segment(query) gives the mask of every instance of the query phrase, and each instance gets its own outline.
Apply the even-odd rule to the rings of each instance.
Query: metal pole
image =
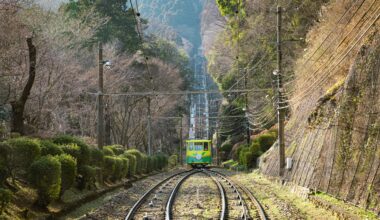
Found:
[[[250,143],[250,126],[249,122],[248,113],[249,112],[248,109],[249,108],[248,103],[248,93],[245,93],[245,108],[246,124],[246,133],[247,137],[246,139],[248,146]],[[245,74],[244,79],[244,84],[246,90],[247,87],[248,80],[247,78],[247,74]]]
[[[183,145],[183,117],[181,114],[181,118],[180,131],[180,153],[179,151],[180,156],[179,157],[180,161],[180,165],[184,164],[183,163],[183,155],[182,151]]]
[[[104,127],[103,108],[103,95],[104,91],[103,76],[103,51],[102,44],[103,43],[99,42],[99,51],[98,58],[99,64],[98,93],[98,130],[97,128],[98,134],[97,133],[98,143],[98,148],[102,148],[104,145]]]
[[[281,38],[281,31],[282,13],[282,9],[279,5],[277,8],[277,61],[278,71],[277,75],[278,103],[278,108],[277,112],[278,116],[278,133],[279,155],[279,176],[283,176],[284,174],[285,162],[285,148],[284,131],[285,111],[284,113],[282,94],[283,89],[282,80],[282,61]]]
[[[151,99],[152,98],[148,97],[148,155],[150,156],[152,155],[151,136]]]

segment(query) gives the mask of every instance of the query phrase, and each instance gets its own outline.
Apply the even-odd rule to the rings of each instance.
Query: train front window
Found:
[[[208,151],[208,142],[204,142],[204,151]]]

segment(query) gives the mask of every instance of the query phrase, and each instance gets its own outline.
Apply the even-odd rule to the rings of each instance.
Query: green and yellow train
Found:
[[[193,167],[204,167],[211,164],[212,162],[212,149],[211,140],[187,140],[186,143],[186,162],[187,164],[192,166]]]

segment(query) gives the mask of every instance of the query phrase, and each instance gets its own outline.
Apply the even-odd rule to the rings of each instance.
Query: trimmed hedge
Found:
[[[59,161],[61,164],[61,188],[60,195],[62,196],[65,191],[73,186],[75,182],[75,178],[77,174],[77,163],[75,159],[75,158],[70,155],[67,154],[57,155],[56,157]]]
[[[103,172],[104,180],[106,180],[110,181],[110,178],[114,176],[113,175],[115,171],[116,166],[116,162],[115,157],[111,156],[105,156],[104,159],[104,163]]]
[[[106,146],[103,148],[107,148],[113,151],[114,155],[119,155],[123,154],[125,150],[123,146],[121,145],[109,145],[111,146]]]
[[[42,156],[51,155],[53,156],[63,154],[63,150],[57,145],[51,141],[47,140],[41,140],[40,142],[41,150],[41,154]]]
[[[60,191],[61,187],[61,165],[60,161],[56,158],[49,155],[50,156],[45,156],[35,161],[31,164],[30,171],[30,181],[33,186],[37,189],[38,195],[38,199],[37,204],[42,207],[46,207],[52,200],[59,198]]]
[[[136,158],[136,169],[135,174],[142,174],[144,171],[143,156],[141,152],[135,149],[130,149],[132,150],[127,150],[126,153],[134,155]]]
[[[84,166],[79,168],[79,170],[78,170],[81,175],[80,176],[81,178],[78,185],[79,185],[79,189],[83,190],[84,188],[91,189],[96,188],[96,182],[97,172],[97,168],[92,166],[86,165]]]
[[[6,142],[11,148],[11,159],[7,162],[9,167],[14,171],[19,174],[26,174],[26,172],[30,166],[33,162],[35,160],[40,157],[41,153],[40,143],[36,139],[32,139],[24,137],[20,137],[18,138],[10,139]]]
[[[104,166],[104,157],[105,155],[103,151],[99,149],[95,148],[91,148],[90,151],[90,160],[89,164],[93,165],[94,166],[100,167],[100,168]]]
[[[76,144],[79,148],[79,154],[77,157],[73,156],[77,159],[78,167],[80,167],[88,164],[90,157],[90,152],[89,147],[85,142],[80,139],[79,138],[68,135],[62,135],[55,137],[53,140],[53,142],[59,145],[65,145]]]
[[[132,155],[134,154],[124,153],[125,154],[121,155],[129,160],[129,168],[127,176],[130,177],[135,175],[136,174],[136,170],[137,162],[136,156]]]
[[[115,156],[115,154],[111,147],[109,146],[104,146],[102,150],[104,155],[107,156]]]

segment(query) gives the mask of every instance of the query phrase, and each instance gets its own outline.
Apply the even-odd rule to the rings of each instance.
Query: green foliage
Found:
[[[260,135],[257,139],[258,144],[259,142],[260,147],[263,152],[267,151],[275,142],[277,140],[277,136],[276,133],[273,132],[270,132]]]
[[[144,170],[144,165],[143,156],[141,152],[135,149],[133,149],[125,151],[129,154],[131,154],[135,156],[136,158],[136,174],[142,174],[144,172],[143,168]]]
[[[63,150],[57,145],[51,141],[47,140],[42,140],[40,141],[41,149],[41,154],[42,156],[51,155],[56,156],[54,155],[59,155],[63,153]]]
[[[151,173],[154,169],[154,157],[148,157],[147,160],[147,173]]]
[[[113,175],[115,171],[116,166],[116,162],[115,157],[111,156],[105,156],[104,158],[104,162],[103,175],[105,179],[106,180],[110,180],[110,179]]]
[[[65,154],[66,154],[70,155],[78,160],[78,159],[80,156],[80,147],[78,145],[74,144],[68,144],[61,146],[61,148]]]
[[[79,0],[77,1],[71,0],[63,6],[63,10],[73,19],[78,19],[84,12],[93,10],[95,7],[95,12],[100,14],[102,17],[109,18],[108,22],[96,30],[96,37],[89,42],[87,46],[92,46],[99,41],[106,43],[117,40],[121,43],[121,50],[133,53],[140,47],[140,41],[135,26],[135,21],[133,9],[127,8],[128,2],[127,0],[99,0],[95,1],[91,0]],[[83,24],[89,21],[83,20]],[[146,23],[143,19],[142,23]]]
[[[7,189],[1,188],[0,189],[0,215],[2,214],[5,209],[11,201],[13,197],[13,195],[11,191]]]
[[[21,138],[16,138],[10,139],[6,142],[11,148],[11,153],[10,159],[8,162],[8,166],[20,174],[25,174],[32,163],[32,162],[40,156],[41,152],[40,144],[37,140],[24,137],[19,137]]]
[[[149,173],[148,166],[148,156],[146,154],[142,153],[141,152],[142,158],[141,156],[142,160],[142,167],[143,173]]]
[[[129,168],[129,161],[128,159],[124,157],[120,157],[120,159],[121,159],[123,163],[122,173],[121,177],[122,175],[122,178],[124,178],[128,176]]]
[[[136,174],[136,170],[137,162],[136,156],[132,155],[134,154],[124,153],[125,154],[121,155],[129,160],[129,168],[127,176],[130,177]]]
[[[9,162],[11,154],[12,154],[12,150],[10,145],[5,142],[0,142],[0,165],[6,166]]]
[[[89,165],[85,165],[85,166],[79,168],[79,173],[80,173],[82,178],[80,182],[79,183],[79,188],[82,189],[86,189],[84,188],[91,189],[92,189],[96,187],[95,182],[96,184],[96,180],[98,168]]]
[[[56,158],[49,155],[50,156],[45,156],[33,162],[30,167],[30,172],[29,172],[31,184],[37,189],[38,195],[38,199],[37,204],[44,208],[47,205],[53,200],[58,198],[60,193],[61,185],[61,165],[60,161]]]
[[[216,2],[221,13],[224,16],[230,15],[230,16],[235,14],[237,9],[239,8],[239,2],[242,2],[238,0],[216,0]],[[240,5],[241,7],[241,4]]]
[[[177,166],[178,159],[178,155],[171,155],[168,159],[168,164],[169,168],[173,168],[173,167]]]
[[[77,174],[77,163],[75,159],[75,158],[70,155],[66,154],[62,154],[55,157],[59,160],[59,161],[61,165],[61,190],[60,194],[63,195],[64,191],[72,187],[75,181],[75,178]]]
[[[53,142],[59,145],[76,144],[79,148],[79,155],[73,155],[69,153],[65,152],[66,153],[71,155],[77,159],[78,167],[80,167],[88,164],[90,157],[90,152],[89,147],[85,142],[80,139],[79,138],[68,135],[62,135],[55,137],[53,140]]]
[[[157,160],[157,169],[160,170],[165,169],[163,168],[167,167],[168,163],[168,157],[166,155],[162,154],[158,154],[157,156],[156,154]]]
[[[239,154],[239,164],[243,165],[246,169],[249,168],[251,168],[253,165],[253,154],[250,150],[250,148],[246,147],[242,149]]]
[[[9,173],[7,169],[4,165],[0,164],[0,187],[3,186],[6,180],[9,176]]]
[[[101,167],[103,167],[104,163],[104,157],[105,155],[102,150],[95,148],[91,148],[90,151],[90,164],[94,166]]]
[[[124,163],[122,159],[117,157],[112,158],[114,159],[114,172],[112,174],[112,181],[116,181],[119,180],[123,177]]]
[[[235,163],[235,161],[231,159],[232,160],[230,160],[223,162],[222,161],[222,166],[225,168],[230,168],[231,165]]]
[[[104,146],[102,150],[104,155],[107,156],[114,156],[115,154],[111,147],[109,146]]]
[[[108,146],[102,147],[104,148],[102,149],[107,148],[113,151],[114,155],[119,155],[123,154],[125,150],[123,146],[121,145],[112,145]]]

